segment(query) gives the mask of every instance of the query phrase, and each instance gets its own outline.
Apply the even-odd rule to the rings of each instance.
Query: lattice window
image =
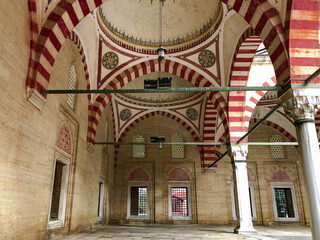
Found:
[[[172,158],[184,158],[185,156],[185,152],[184,145],[172,145]],[[184,140],[182,136],[178,134],[177,134],[173,136],[172,135],[171,141],[174,142],[184,142]]]
[[[145,145],[133,145],[133,158],[145,158]],[[145,142],[145,138],[141,135],[138,135],[134,137],[133,140],[134,143],[141,143]]]
[[[73,63],[70,67],[69,80],[68,90],[75,90],[76,88],[76,83],[77,79],[75,66]],[[71,107],[69,108],[74,109],[75,99],[75,94],[68,94],[67,97],[67,104]]]
[[[280,145],[272,145],[271,147],[270,145],[271,154],[271,158],[274,158],[281,159],[285,158],[285,155],[284,146]],[[269,139],[270,142],[282,142],[283,139],[282,138],[280,135],[271,135]]]

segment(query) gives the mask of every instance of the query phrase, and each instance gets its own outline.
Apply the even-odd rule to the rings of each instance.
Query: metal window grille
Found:
[[[68,90],[75,90],[76,86],[76,81],[77,81],[75,65],[73,63],[70,67],[69,81]],[[67,104],[71,107],[69,108],[74,109],[75,99],[75,94],[68,94],[67,97]]]
[[[147,188],[145,187],[131,187],[131,215],[145,217],[143,216],[147,216]]]
[[[188,217],[189,216],[188,207],[188,189],[185,187],[172,187],[171,190],[171,196],[172,212],[172,216]]]
[[[276,188],[274,189],[275,193],[276,205],[277,210],[277,214],[279,218],[295,218],[295,216],[293,204],[291,189],[289,188]]]
[[[145,145],[133,145],[133,158],[145,158]],[[145,142],[145,138],[141,135],[138,135],[133,138],[133,142],[137,143],[141,143]]]
[[[279,146],[273,145],[271,147],[270,145],[271,154],[271,158],[281,159],[285,158],[285,154],[284,147],[283,145],[277,145]],[[281,136],[277,135],[271,135],[269,139],[270,142],[282,142],[283,140]]]
[[[184,145],[172,145],[172,158],[184,158],[185,154],[185,152]],[[172,135],[171,141],[174,142],[184,142],[184,140],[182,136],[178,134],[177,134],[173,136]]]

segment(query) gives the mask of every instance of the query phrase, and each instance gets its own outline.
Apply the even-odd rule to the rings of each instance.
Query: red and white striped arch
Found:
[[[298,83],[303,81],[320,67],[320,53],[319,55],[320,47],[319,37],[320,25],[320,0],[292,0],[292,6],[290,22],[289,45],[291,75],[291,83]],[[320,83],[320,76],[319,76],[311,83]]]
[[[60,0],[49,14],[42,27],[36,39],[31,40],[31,47],[29,70],[26,85],[27,83],[28,98],[35,94],[39,100],[45,101],[46,96],[39,95],[39,90],[48,88],[50,77],[55,60],[65,40],[70,34],[78,23],[87,15],[107,0]],[[289,70],[287,58],[287,51],[285,45],[285,40],[284,33],[278,13],[267,0],[253,0],[249,1],[237,0],[221,0],[231,7],[243,17],[248,22],[263,41],[268,51],[274,66],[279,85],[289,80]]]
[[[154,59],[144,62],[140,63],[125,70],[121,73],[117,75],[114,79],[110,81],[106,89],[120,89],[124,86],[129,82],[141,76],[145,75],[149,73],[160,71],[170,73],[186,80],[193,84],[197,87],[208,87],[212,86],[212,83],[194,70],[181,64],[167,59],[160,61],[158,59]],[[96,129],[101,115],[108,102],[112,99],[110,94],[100,94],[96,99],[93,106],[91,107],[91,111],[89,119],[88,134],[88,142],[93,142],[96,134]],[[218,112],[221,118],[225,124],[225,128],[227,131],[227,120],[226,103],[224,97],[218,92],[213,92],[209,94],[209,99],[213,101]]]
[[[268,91],[255,91],[246,102],[245,107],[245,112],[244,114],[246,121],[250,121],[252,114],[256,106],[260,100],[267,92]],[[276,84],[276,79],[277,78],[273,77],[264,82],[263,85],[264,86],[268,87],[271,86],[275,86]]]
[[[81,20],[92,11],[101,5],[101,4],[107,0],[59,0],[57,3],[49,14],[43,25],[38,33],[37,39],[31,39],[30,70],[27,79],[27,83],[28,95],[32,94],[36,94],[39,98],[45,100],[39,93],[40,89],[47,89],[55,60],[65,40]]]
[[[216,135],[217,123],[217,110],[215,107],[214,103],[210,100],[208,98],[206,105],[204,120],[203,135],[203,142],[207,143],[205,142],[211,143],[217,141]],[[206,145],[202,147],[202,168],[206,168],[211,164],[217,159],[216,153],[220,151],[219,150],[221,146],[220,145],[212,146],[206,146]],[[219,139],[220,142],[223,142],[223,139]],[[215,166],[212,167],[216,167],[216,164]]]
[[[263,124],[269,126],[273,128],[282,134],[291,142],[297,142],[297,139],[293,136],[287,131],[283,128],[277,124],[273,122],[267,120],[263,122]],[[254,124],[256,123],[261,119],[254,118],[252,120],[251,118],[250,124]],[[298,148],[298,146],[294,146],[297,148]]]
[[[70,40],[74,42],[74,43],[77,47],[81,56],[81,60],[82,62],[85,75],[85,77],[87,85],[87,89],[90,89],[90,76],[88,68],[88,64],[87,64],[85,52],[82,44],[81,41],[78,36],[73,30],[69,37]],[[88,99],[90,102],[91,98],[91,96],[89,93],[88,95]]]
[[[243,87],[247,86],[251,65],[255,56],[255,54],[261,42],[260,37],[253,35],[245,39],[241,44],[236,55],[231,74],[231,77],[229,85],[232,87]],[[229,113],[229,126],[230,142],[236,142],[240,138],[247,132],[250,118],[246,118],[245,114],[246,104],[246,91],[233,91],[229,93],[229,105],[228,109]]]
[[[288,82],[290,75],[289,69],[288,54],[285,41],[285,34],[278,11],[270,4],[268,0],[251,0],[247,1],[241,0],[221,0],[242,16],[250,25],[253,29],[256,35],[258,35],[264,44],[268,52],[274,67],[277,79],[278,85],[282,85]]]
[[[152,111],[154,112],[149,112],[142,116],[141,116],[134,121],[129,125],[127,127],[122,133],[118,140],[119,142],[123,142],[124,139],[127,134],[131,129],[135,127],[135,125],[141,122],[146,119],[157,116],[162,116],[166,117],[175,121],[184,127],[190,134],[195,142],[199,142],[200,140],[199,136],[188,123],[184,121],[178,117],[168,112],[164,111]],[[115,162],[114,166],[116,167],[117,166],[118,154],[120,146],[121,145],[116,145],[114,149],[114,156]],[[201,156],[200,148],[199,146],[199,151]]]

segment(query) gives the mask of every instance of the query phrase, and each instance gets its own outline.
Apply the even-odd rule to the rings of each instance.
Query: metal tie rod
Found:
[[[293,146],[298,145],[298,142],[258,142],[238,143],[230,143],[230,144],[226,142],[207,142],[209,143],[201,142],[161,142],[162,145],[195,145],[206,146],[225,145],[244,145],[263,146],[271,146],[284,145],[288,145]],[[94,142],[95,145],[159,145],[160,143],[159,141],[158,143],[152,142],[140,142],[142,143],[134,142]]]
[[[76,90],[78,89],[72,90],[40,90],[40,94],[83,94],[102,93],[106,94],[115,93],[160,93],[183,92],[219,92],[240,91],[279,91],[284,89],[280,86],[273,86],[269,87],[259,86],[252,86],[248,87],[200,87],[180,88],[176,88],[154,89],[109,89],[87,90]]]

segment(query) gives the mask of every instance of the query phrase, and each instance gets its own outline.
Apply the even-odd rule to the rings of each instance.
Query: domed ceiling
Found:
[[[162,6],[162,45],[170,52],[175,52],[179,50],[183,50],[198,45],[212,35],[220,24],[222,17],[222,6],[220,0],[166,0]],[[124,1],[114,0],[107,0],[98,10],[97,14],[100,27],[108,37],[118,44],[125,42],[126,44],[148,48],[155,49],[159,47],[160,31],[159,25],[160,7],[159,0],[143,0],[128,0]]]

